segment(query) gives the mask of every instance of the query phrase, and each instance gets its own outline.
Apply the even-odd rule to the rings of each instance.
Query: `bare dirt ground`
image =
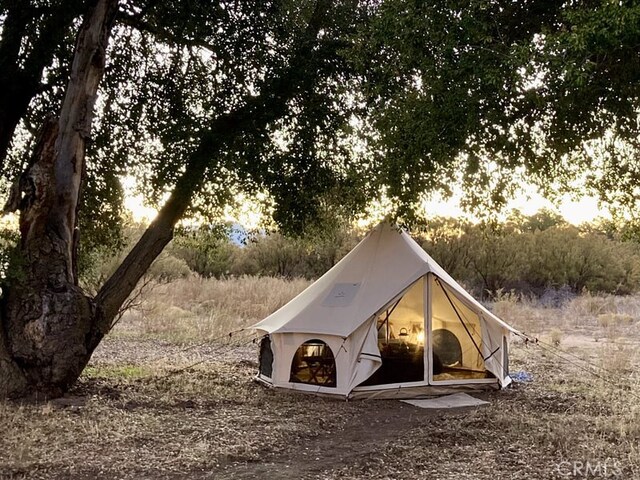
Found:
[[[478,395],[492,403],[487,407],[457,411],[427,411],[396,401],[371,400],[347,402],[271,390],[254,383],[256,346],[215,344],[190,348],[150,339],[114,338],[108,339],[94,357],[91,366],[67,398],[39,405],[0,405],[0,478],[7,479],[303,479],[373,478],[382,479],[467,479],[592,478],[640,478],[640,415],[637,376],[633,389],[612,386],[572,365],[563,364],[535,346],[514,345],[513,370],[525,370],[534,376],[534,382],[517,384],[506,390]],[[565,475],[586,461],[598,467],[597,475]],[[571,348],[574,353],[581,353],[586,337]],[[200,360],[204,363],[175,372]]]

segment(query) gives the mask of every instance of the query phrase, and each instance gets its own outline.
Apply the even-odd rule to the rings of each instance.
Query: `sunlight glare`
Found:
[[[136,192],[136,179],[131,176],[126,176],[121,178],[121,184],[125,193],[124,205],[130,214],[133,220],[138,223],[150,223],[157,216],[158,212],[155,208],[147,206],[142,195]]]

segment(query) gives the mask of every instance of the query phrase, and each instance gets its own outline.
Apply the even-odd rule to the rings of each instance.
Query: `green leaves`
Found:
[[[513,54],[518,42],[529,41],[536,24],[542,22],[551,8],[540,2],[527,2],[526,6],[503,2],[413,2],[396,0],[384,2],[362,34],[367,38],[359,43],[362,69],[379,147],[384,153],[378,157],[379,167],[376,182],[389,186],[389,193],[402,205],[415,204],[422,193],[446,187],[458,179],[456,173],[463,170],[477,179],[478,155],[500,154],[506,157],[516,149],[507,134],[514,120],[509,110],[512,96],[516,95],[519,79]],[[528,9],[541,9],[539,16],[531,19]],[[472,163],[465,167],[466,158]]]
[[[413,208],[422,193],[462,181],[475,208],[502,204],[522,175],[542,188],[568,187],[587,170],[594,174],[588,187],[610,197],[613,190],[617,201],[636,201],[631,184],[639,179],[627,162],[628,151],[637,149],[640,72],[638,50],[640,26],[639,7],[632,2],[587,1],[566,3],[537,1],[517,2],[458,2],[454,1],[417,2],[399,0],[382,2],[367,25],[362,27],[355,50],[372,116],[375,143],[378,148],[374,181],[387,186],[396,203]],[[615,145],[616,154],[607,155],[601,147],[595,155],[593,142],[602,142]],[[491,189],[484,198],[474,194]],[[622,181],[617,184],[609,180],[616,176]]]
[[[215,120],[260,98],[265,109],[276,108],[278,98],[259,97],[283,71],[296,90],[267,123],[255,119],[230,127],[238,130],[220,151],[211,152],[205,185],[198,194],[191,212],[217,214],[236,192],[270,192],[275,220],[287,231],[301,231],[328,211],[352,214],[384,191],[400,217],[411,219],[426,194],[462,186],[469,192],[467,203],[477,208],[503,204],[523,176],[543,187],[567,186],[589,171],[588,186],[617,202],[635,202],[634,186],[640,177],[633,163],[638,141],[638,104],[640,8],[634,2],[584,1],[563,3],[543,0],[503,1],[493,0],[416,2],[408,0],[318,2],[282,0],[255,2],[173,0],[165,2],[130,0],[124,2],[111,46],[88,163],[85,219],[101,219],[99,225],[113,225],[121,211],[122,192],[116,178],[124,174],[137,176],[146,196],[160,204],[183,172],[188,158],[199,146],[203,134]],[[56,110],[74,36],[71,31],[55,45],[55,57],[45,74],[51,85],[33,101],[24,122],[28,129],[37,125],[45,113]],[[314,39],[301,38],[317,6],[321,25]],[[46,11],[37,6],[37,15],[26,19],[34,33],[46,22]],[[302,41],[314,43],[304,61],[290,65]],[[16,149],[10,159],[15,171],[22,157]],[[35,36],[26,50],[35,50]]]

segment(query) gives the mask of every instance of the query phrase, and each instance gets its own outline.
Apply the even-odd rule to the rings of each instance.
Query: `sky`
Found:
[[[562,196],[557,205],[553,203],[535,191],[531,190],[516,197],[507,203],[504,214],[515,209],[528,216],[534,214],[544,208],[559,213],[570,223],[579,225],[585,222],[590,222],[599,217],[609,217],[607,211],[599,207],[597,198],[590,196],[583,196],[577,199],[569,195]],[[436,199],[425,203],[425,210],[429,215],[459,218],[468,218],[469,216],[460,205],[460,195],[455,195],[448,200]]]
[[[562,197],[556,206],[532,187],[525,190],[509,202],[504,210],[505,214],[512,209],[517,209],[525,215],[531,215],[543,208],[559,213],[569,222],[576,225],[586,222],[590,222],[599,217],[608,217],[607,212],[599,207],[597,199],[591,196],[586,196],[576,199],[567,194]],[[460,203],[462,195],[459,193],[446,200],[438,197],[424,203],[425,211],[428,217],[437,216],[475,219],[461,208]],[[252,203],[250,199],[240,198],[241,208],[237,211],[227,210],[225,220],[242,225],[247,229],[252,230],[259,227],[261,218],[257,208]],[[149,222],[155,217],[157,211],[150,207],[146,206],[142,196],[131,193],[125,198],[125,207],[129,210],[136,221]],[[136,181],[132,178],[125,178],[122,183],[126,191],[132,192]]]

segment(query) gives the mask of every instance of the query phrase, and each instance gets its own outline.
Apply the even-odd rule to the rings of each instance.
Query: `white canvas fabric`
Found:
[[[474,325],[481,330],[472,334],[480,345],[484,367],[494,375],[500,387],[511,382],[503,366],[505,362],[505,339],[509,333],[516,331],[489,311],[469,294],[426,253],[408,234],[387,223],[382,223],[373,230],[347,255],[323,276],[287,304],[252,327],[270,335],[274,359],[272,379],[268,379],[273,385],[314,392],[347,395],[381,366],[376,317],[383,309],[399,298],[417,281],[424,277],[432,280],[425,283],[425,305],[433,279],[437,279],[456,305],[454,311],[463,311],[474,317]],[[331,387],[290,382],[291,363],[298,347],[311,339],[324,341],[335,356],[337,374],[335,387]],[[437,383],[444,385],[457,383],[448,381],[437,382],[429,375],[425,374],[424,384]],[[425,365],[429,367],[430,348],[425,348]],[[394,388],[394,385],[384,385],[376,390]],[[430,306],[424,311],[424,319],[431,310]],[[375,386],[364,388],[375,392]]]

